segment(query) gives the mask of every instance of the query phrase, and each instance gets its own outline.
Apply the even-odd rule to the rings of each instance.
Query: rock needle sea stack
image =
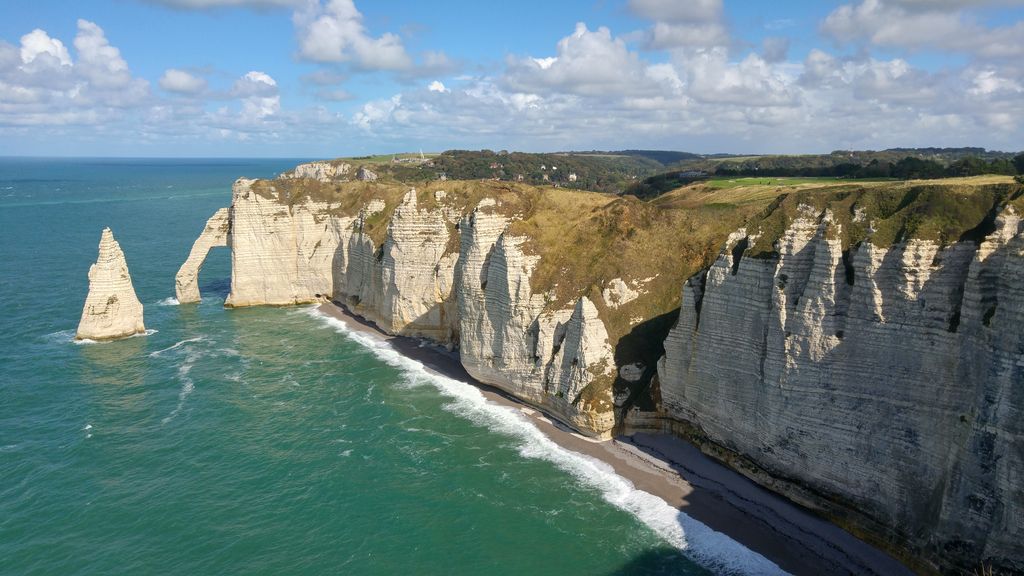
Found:
[[[128,337],[145,332],[143,320],[143,306],[136,296],[123,252],[109,228],[105,228],[102,233],[97,261],[91,267],[89,273],[89,290],[75,339],[110,340]]]

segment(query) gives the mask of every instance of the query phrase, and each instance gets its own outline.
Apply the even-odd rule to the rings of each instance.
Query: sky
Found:
[[[331,157],[453,148],[533,151],[665,149],[705,153],[819,153],[842,149],[939,146],[977,146],[1010,151],[1024,150],[1024,0],[687,0],[520,0],[515,2],[371,0],[0,0],[0,156]]]

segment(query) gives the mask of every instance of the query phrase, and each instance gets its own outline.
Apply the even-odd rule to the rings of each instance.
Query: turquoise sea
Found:
[[[661,501],[637,491],[603,465],[556,447],[514,411],[485,402],[474,387],[429,374],[419,365],[304,308],[223,309],[229,286],[229,254],[225,248],[212,253],[199,279],[204,299],[200,305],[174,305],[173,277],[208,217],[230,201],[230,183],[239,176],[268,177],[294,166],[298,160],[220,160],[0,159],[0,574],[358,574],[558,574],[703,574],[695,560],[729,563],[729,558],[691,538],[688,553],[679,552],[685,538],[673,512]],[[72,343],[88,284],[87,277],[103,226],[111,226],[125,253],[151,335],[105,344]]]

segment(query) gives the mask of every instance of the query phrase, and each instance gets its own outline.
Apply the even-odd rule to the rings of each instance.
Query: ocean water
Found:
[[[268,177],[293,166],[297,160],[132,160],[0,159],[0,574],[534,574],[538,575],[760,573],[775,571],[773,565],[637,490],[603,465],[555,446],[513,410],[487,403],[473,387],[427,373],[421,365],[306,308],[223,309],[230,274],[227,248],[213,251],[200,277],[203,303],[180,307],[173,301],[173,278],[208,216],[230,201],[230,184],[237,176]],[[103,226],[110,226],[124,250],[151,334],[110,344],[72,343],[87,288],[87,275]]]

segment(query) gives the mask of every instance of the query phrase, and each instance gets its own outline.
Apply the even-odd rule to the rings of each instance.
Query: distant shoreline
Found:
[[[540,431],[561,447],[594,458],[611,466],[618,475],[630,481],[637,488],[658,497],[698,521],[729,536],[744,546],[760,554],[791,574],[912,574],[909,570],[885,553],[857,539],[833,524],[758,486],[748,479],[705,456],[695,447],[677,437],[653,434],[637,434],[606,441],[597,441],[579,434],[551,417],[497,389],[473,380],[461,365],[456,352],[448,352],[438,346],[422,346],[418,339],[388,335],[366,320],[354,315],[338,303],[323,303],[317,308],[320,312],[345,324],[350,330],[389,342],[396,351],[420,362],[430,371],[478,387],[489,401],[522,411]]]

